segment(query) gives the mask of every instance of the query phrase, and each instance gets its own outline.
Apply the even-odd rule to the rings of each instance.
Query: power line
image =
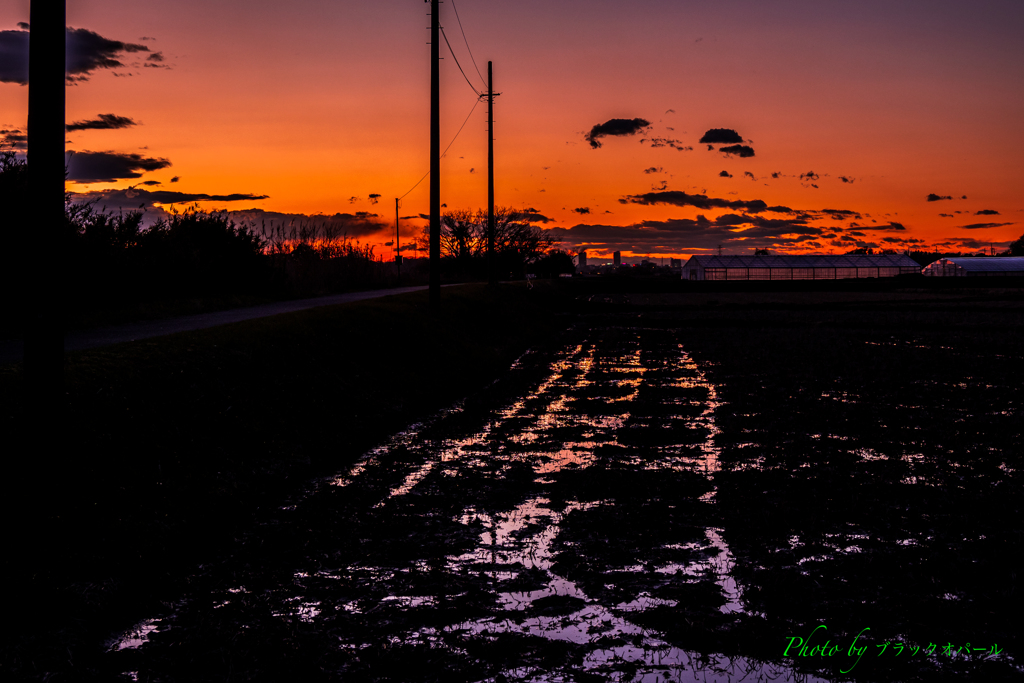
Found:
[[[451,0],[452,6],[455,11],[456,17],[466,45],[475,69],[483,82],[486,82],[476,63],[470,47],[457,10],[454,0]]]
[[[445,41],[454,60],[469,86],[478,97],[479,97],[483,94],[475,88],[462,68],[455,55],[451,47],[443,28],[442,27],[441,33]]]
[[[440,156],[443,158],[451,147],[468,122],[480,101],[479,99],[474,102],[474,104],[462,125],[442,154]],[[397,199],[402,200],[415,189],[424,180],[429,176],[430,172],[428,171],[411,189]]]

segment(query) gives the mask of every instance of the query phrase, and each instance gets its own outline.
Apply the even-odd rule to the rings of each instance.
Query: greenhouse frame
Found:
[[[822,280],[880,278],[921,273],[921,266],[906,254],[843,255],[811,254],[807,255],[699,255],[691,257],[683,267],[682,280]]]
[[[946,257],[938,260],[926,266],[923,270],[923,275],[932,277],[997,276],[1024,276],[1024,257]]]

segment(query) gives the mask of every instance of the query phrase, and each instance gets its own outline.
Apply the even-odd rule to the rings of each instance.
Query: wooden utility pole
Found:
[[[497,278],[494,252],[495,230],[494,201],[494,180],[493,145],[494,136],[493,131],[493,103],[494,95],[492,83],[492,62],[488,60],[488,90],[487,94],[488,104],[488,219],[487,256],[489,279],[489,284],[494,287],[497,283]]]
[[[395,248],[396,258],[395,258],[398,277],[400,282],[401,260],[399,230],[399,199],[396,197],[396,227]]]
[[[34,223],[24,228],[31,230],[29,253],[39,254],[39,258],[27,264],[23,281],[26,309],[24,343],[24,368],[30,410],[45,416],[52,423],[64,400],[63,377],[63,278],[65,251],[63,238],[65,165],[65,99],[66,5],[64,1],[30,0],[28,113],[27,144],[29,211]]]
[[[440,302],[440,145],[439,120],[439,0],[431,0],[431,113],[430,136],[430,204],[429,241],[429,299],[431,308],[438,309]]]

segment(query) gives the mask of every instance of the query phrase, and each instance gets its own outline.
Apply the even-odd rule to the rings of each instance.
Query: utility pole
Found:
[[[399,198],[396,198],[396,230],[395,245],[396,259],[395,257],[398,279],[400,283],[401,261],[399,230]]]
[[[496,286],[497,278],[494,254],[495,227],[494,204],[494,169],[493,146],[494,137],[493,130],[493,103],[494,95],[492,81],[492,62],[488,60],[488,90],[487,94],[488,104],[488,220],[487,253],[489,280],[490,286]]]
[[[26,264],[23,281],[26,307],[24,343],[24,364],[29,412],[51,424],[60,424],[59,413],[64,397],[63,354],[63,289],[60,282],[64,272],[65,247],[63,238],[65,163],[65,82],[66,2],[31,0],[30,10],[28,118],[27,136],[28,186],[30,213],[37,221],[29,238],[33,243],[31,251],[42,255],[37,261]]]
[[[431,4],[431,113],[430,136],[430,204],[429,241],[429,299],[431,308],[437,310],[440,304],[440,143],[439,120],[439,0],[430,0]]]

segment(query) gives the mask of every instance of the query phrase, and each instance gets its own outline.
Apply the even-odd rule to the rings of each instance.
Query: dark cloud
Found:
[[[118,59],[127,53],[150,52],[149,48],[145,45],[129,43],[108,39],[86,29],[76,29],[68,27],[67,32],[67,73],[71,76],[79,75],[82,79],[96,69],[111,69],[126,66]]]
[[[602,145],[600,138],[608,136],[629,136],[639,133],[651,125],[649,121],[641,118],[635,118],[633,119],[611,119],[601,124],[594,125],[589,132],[585,134],[585,138],[594,149],[600,148]]]
[[[1010,242],[1003,242],[984,240],[979,240],[974,238],[960,237],[955,238],[951,238],[935,243],[934,248],[965,249],[979,249],[988,250],[990,246],[996,249],[1003,249],[1009,246]]]
[[[719,177],[730,178],[734,177],[728,172],[729,171],[724,170],[719,173]]]
[[[769,207],[763,200],[729,200],[717,198],[711,198],[703,194],[690,194],[680,191],[660,191],[637,195],[628,195],[618,201],[623,204],[631,203],[645,205],[667,204],[681,207],[690,206],[700,209],[741,209],[753,213],[769,212],[791,214],[796,213],[791,208],[783,206]]]
[[[676,113],[675,110],[670,108],[665,112],[666,114],[671,113]]]
[[[28,31],[31,25],[26,22],[18,22],[17,24],[18,28]]]
[[[66,31],[66,73],[69,82],[88,80],[89,74],[98,69],[114,69],[126,66],[121,60],[126,53],[151,52],[147,46],[108,39],[86,29],[77,29],[68,27]],[[25,85],[28,81],[28,46],[29,32],[25,30],[0,31],[0,82],[11,82]]]
[[[670,147],[678,150],[679,151],[692,151],[694,147],[683,145],[682,141],[673,139],[656,137],[650,138],[643,138],[640,140],[641,144],[649,141],[651,148]]]
[[[843,176],[839,176],[838,179],[844,183],[854,183],[856,179],[851,177]]]
[[[548,232],[566,247],[613,251],[618,250],[639,253],[660,251],[673,253],[716,251],[719,244],[734,253],[750,253],[753,248],[792,249],[813,248],[812,243],[830,233],[820,228],[806,224],[802,219],[790,220],[779,220],[741,214],[726,214],[712,221],[701,214],[694,219],[672,219],[664,221],[646,221],[627,226],[589,225],[583,224],[567,228],[552,228]]]
[[[952,218],[955,217],[953,214],[940,213],[939,216],[942,217]]]
[[[548,232],[568,248],[585,248],[603,251],[614,251],[688,253],[716,253],[719,244],[729,253],[750,253],[755,248],[767,248],[778,251],[814,249],[820,251],[830,246],[847,250],[855,248],[878,248],[882,245],[921,245],[924,241],[904,235],[877,235],[876,232],[906,232],[906,227],[896,221],[882,226],[847,230],[837,226],[820,226],[812,223],[827,212],[802,212],[782,218],[771,218],[742,211],[720,215],[712,220],[702,214],[693,219],[649,220],[625,226],[579,224],[570,228],[553,228]],[[829,210],[832,214],[849,216],[855,213],[847,210]],[[718,209],[727,200],[711,200]],[[680,205],[694,205],[696,202],[682,201]]]
[[[780,177],[781,173],[779,172],[773,172],[772,171],[771,176],[773,179],[777,179]]]
[[[665,170],[661,167],[650,167],[642,171],[646,174],[662,173]]]
[[[742,158],[747,158],[755,156],[755,152],[751,147],[744,145],[730,145],[732,146],[720,147],[718,151],[730,155],[736,155]]]
[[[967,198],[967,196],[962,194],[961,199],[966,200]]]
[[[159,62],[161,63],[165,61],[163,53],[159,51],[151,54],[146,58],[148,62]]]
[[[698,142],[708,144],[716,144],[743,143],[743,138],[733,129],[715,128],[707,131]]]
[[[180,181],[180,177],[178,176],[173,176],[170,181],[172,183],[176,183]]]
[[[189,193],[170,191],[155,191],[150,193],[152,201],[160,204],[189,203],[203,201],[230,202],[251,200],[252,201],[260,200],[270,198],[266,195],[257,195],[249,193],[235,193],[223,195],[213,195],[202,193]]]
[[[977,211],[974,215],[1000,215],[999,211],[987,209]]]
[[[138,122],[128,117],[119,116],[112,114],[99,114],[97,119],[85,120],[77,121],[67,125],[66,130],[70,132],[93,129],[121,129],[138,125]]]
[[[213,195],[202,193],[188,193],[165,191],[151,191],[134,187],[124,189],[99,191],[84,193],[71,193],[71,200],[76,203],[93,203],[103,209],[113,211],[121,210],[142,212],[144,225],[151,225],[157,221],[168,217],[169,213],[161,205],[166,205],[212,201],[223,202],[254,201],[267,198],[266,196],[244,193],[221,195]]]
[[[160,181],[150,180],[146,181],[141,182],[142,185],[151,186],[160,185],[161,183]]]
[[[581,215],[590,214],[592,210],[588,207],[578,207],[571,210],[574,212]]]
[[[538,209],[531,207],[522,210],[522,213],[525,220],[532,223],[542,223],[555,222],[554,220],[539,213]]]
[[[29,34],[27,30],[6,30],[0,32],[0,82],[17,83],[23,85],[28,83],[28,42]]]
[[[929,193],[926,198],[926,201],[930,202],[934,202],[944,200],[952,200],[954,197],[948,195],[946,196],[941,196],[933,193]]]
[[[0,129],[0,148],[5,148],[9,150],[22,151],[27,150],[27,134],[19,129]]]
[[[132,153],[98,152],[84,151],[71,154],[68,164],[68,180],[78,183],[101,182],[109,182],[120,179],[140,178],[145,171],[154,171],[171,166],[171,162],[164,158],[152,158]]]
[[[757,179],[752,172],[746,171],[745,173],[744,171],[744,176],[756,181]]]
[[[381,195],[377,193],[371,193],[368,197],[371,203],[373,204],[377,204],[379,199],[380,199]]]
[[[807,173],[803,173],[798,176],[802,180],[811,181],[815,181],[819,180],[820,176],[816,173],[812,171],[808,171]]]
[[[981,229],[985,229],[998,227],[1002,227],[1015,224],[1012,222],[1006,222],[1004,223],[978,223],[960,226],[958,226],[962,229],[970,230]]]

